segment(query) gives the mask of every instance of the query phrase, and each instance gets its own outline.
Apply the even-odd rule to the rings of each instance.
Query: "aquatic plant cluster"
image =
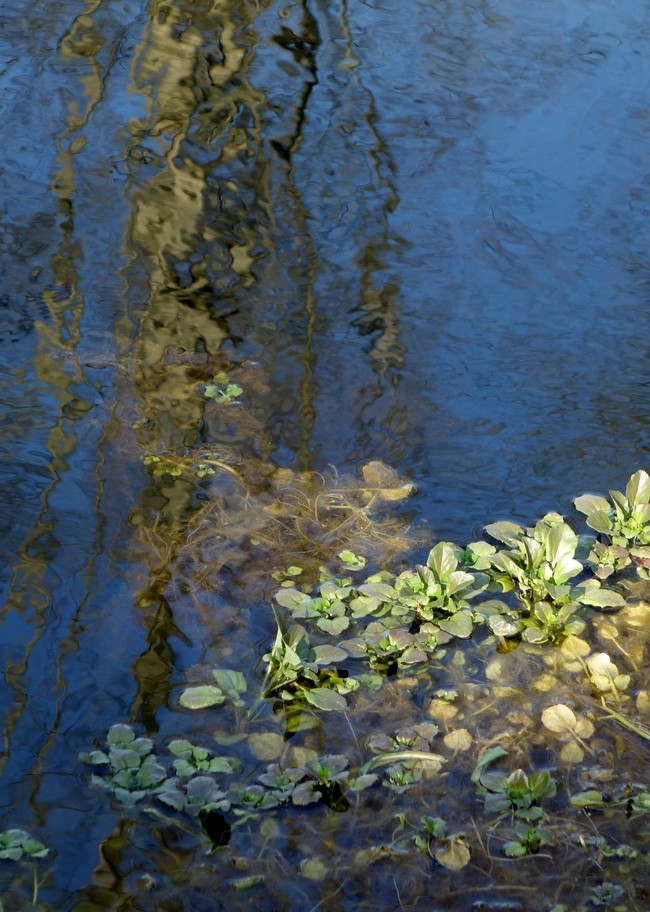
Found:
[[[117,723],[109,730],[105,745],[80,757],[94,769],[89,784],[104,789],[124,808],[143,806],[154,818],[170,812],[198,819],[213,848],[227,845],[233,830],[259,815],[320,804],[341,813],[379,786],[403,802],[417,788],[420,802],[435,781],[435,794],[444,796],[447,761],[478,749],[466,777],[476,802],[482,802],[483,840],[497,843],[504,858],[546,856],[558,838],[558,831],[597,849],[599,857],[647,863],[650,855],[597,834],[596,815],[645,815],[650,809],[650,784],[616,782],[615,770],[580,772],[582,762],[604,752],[596,743],[598,726],[611,723],[647,743],[650,733],[641,718],[650,708],[650,697],[643,688],[636,690],[641,658],[626,641],[649,616],[644,600],[650,565],[650,475],[640,470],[631,477],[624,493],[611,491],[610,500],[585,494],[574,502],[598,537],[577,535],[559,514],[549,513],[530,529],[506,521],[486,526],[488,540],[464,546],[439,541],[431,550],[425,563],[396,574],[384,569],[364,576],[365,558],[348,550],[338,553],[338,574],[322,567],[318,581],[311,585],[299,565],[276,571],[273,603],[277,632],[264,657],[266,671],[259,692],[252,689],[241,670],[213,669],[211,682],[187,686],[180,695],[180,707],[195,711],[227,706],[238,718],[233,731],[215,733],[218,751],[176,737],[156,755],[153,739],[138,736],[132,726]],[[360,692],[375,693],[404,677],[411,688],[428,687],[439,669],[465,665],[462,649],[471,640],[492,653],[484,671],[498,701],[498,688],[507,684],[501,663],[521,649],[542,661],[543,673],[532,683],[541,700],[567,674],[573,683],[565,702],[551,703],[522,727],[540,727],[560,752],[548,753],[545,767],[502,769],[511,755],[524,754],[510,734],[480,742],[480,728],[453,727],[460,703],[458,690],[446,686],[433,691],[427,712],[430,720],[369,736],[360,763],[341,753],[322,754],[290,744],[293,734],[313,729],[319,714],[349,710],[352,724]],[[359,864],[411,850],[426,852],[445,869],[456,872],[470,863],[473,849],[469,823],[431,814],[415,815],[407,803],[392,814],[392,832],[384,834],[382,845],[357,853]],[[606,880],[594,886],[586,902],[626,910],[621,885]],[[285,733],[253,730],[262,703],[273,706],[273,718],[284,718]],[[271,760],[259,771],[224,748],[246,741],[253,759]],[[611,644],[628,670],[621,671],[609,653],[591,648],[592,633]],[[316,877],[319,862],[306,858],[302,867]],[[254,887],[263,876],[244,877],[241,886]],[[562,797],[555,772],[564,767]],[[579,827],[589,813],[589,839]]]
[[[258,823],[320,806],[337,814],[380,800],[387,806],[381,842],[355,851],[353,865],[383,864],[412,852],[426,853],[443,871],[459,872],[483,853],[489,858],[552,858],[558,844],[572,843],[603,872],[578,902],[557,896],[544,907],[554,912],[595,907],[637,909],[629,882],[650,864],[646,819],[650,809],[650,782],[617,779],[616,750],[603,735],[609,727],[647,749],[650,697],[642,676],[650,608],[646,601],[650,576],[650,475],[638,470],[622,492],[578,497],[574,503],[595,535],[578,536],[560,514],[550,513],[530,528],[504,521],[486,526],[487,539],[461,547],[448,541],[435,544],[424,563],[397,573],[382,568],[366,576],[366,558],[350,550],[339,551],[337,571],[322,567],[316,583],[296,564],[273,572],[276,634],[263,658],[265,674],[256,685],[239,669],[213,668],[210,680],[185,686],[178,699],[178,711],[222,713],[230,728],[214,731],[212,747],[180,736],[158,744],[126,723],[111,726],[104,742],[79,757],[92,770],[88,784],[106,792],[126,814],[142,809],[149,819],[186,830],[183,820],[198,822],[195,832],[212,852],[225,852],[235,832],[262,832],[271,840],[278,830]],[[308,741],[313,732],[322,746],[322,720],[344,714],[351,728],[370,711],[365,694],[378,696],[391,687],[412,699],[413,723],[377,729],[347,753],[317,751]],[[40,884],[36,868],[48,854],[48,848],[22,829],[0,832],[0,857],[33,868],[33,903]],[[530,691],[536,696],[498,730],[493,706],[523,684],[507,665],[516,655],[526,656]],[[325,879],[330,867],[319,854],[308,853],[298,865],[301,878]],[[483,664],[484,688],[468,678],[470,644]],[[621,821],[643,821],[634,846],[618,838]],[[230,879],[233,889],[252,889],[264,881],[264,871]]]

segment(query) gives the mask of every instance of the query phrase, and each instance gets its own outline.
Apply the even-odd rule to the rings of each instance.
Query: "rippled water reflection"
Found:
[[[427,523],[433,537],[466,541],[491,519],[533,521],[549,508],[567,512],[576,493],[620,486],[648,457],[648,122],[646,112],[650,18],[644,3],[564,0],[542,3],[348,2],[66,0],[55,7],[37,1],[3,9],[0,25],[3,149],[0,167],[0,511],[4,823],[35,830],[57,850],[44,899],[56,909],[149,908],[143,898],[121,907],[119,896],[144,887],[127,872],[170,867],[162,909],[184,908],[170,884],[185,883],[193,908],[218,908],[191,846],[108,812],[102,798],[85,787],[76,755],[113,722],[129,718],[171,736],[191,724],[174,708],[176,689],[196,665],[217,656],[255,667],[274,629],[260,595],[278,553],[242,513],[237,481],[219,483],[226,555],[217,555],[219,591],[186,592],[177,576],[186,524],[205,502],[192,481],[151,476],[141,463],[147,453],[187,454],[209,444],[236,473],[244,464],[251,494],[268,507],[280,468],[351,473],[370,460],[382,460],[418,484],[419,494],[395,514]],[[415,861],[403,861],[399,885],[389,864],[379,875],[352,873],[344,884],[284,884],[303,833],[287,818],[274,862],[277,890],[255,908],[398,908],[428,896]],[[247,377],[246,420],[228,421],[196,391],[223,369]],[[351,816],[343,824],[330,820],[332,843],[351,844],[372,821]],[[441,908],[462,908],[453,884],[445,882],[450,898]]]

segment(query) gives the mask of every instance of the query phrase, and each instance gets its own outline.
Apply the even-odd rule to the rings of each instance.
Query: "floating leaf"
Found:
[[[438,621],[438,627],[448,633],[459,638],[466,638],[471,635],[473,628],[473,621],[470,612],[459,611],[449,617]]]
[[[580,512],[588,516],[596,512],[602,512],[607,514],[610,509],[610,504],[608,500],[602,496],[586,494],[578,497],[574,501],[575,508]]]
[[[325,665],[342,662],[348,659],[348,654],[345,650],[338,647],[328,645],[314,646],[314,661],[320,665]]]
[[[514,523],[505,521],[490,524],[485,527],[486,532],[492,537],[510,546],[516,545],[524,533],[523,528]]]
[[[570,804],[575,807],[591,808],[604,806],[604,800],[603,796],[599,791],[593,790],[588,790],[571,797]]]
[[[346,709],[347,703],[344,697],[334,691],[327,688],[316,688],[304,691],[304,696],[307,701],[318,709],[325,711],[334,711]]]
[[[342,562],[352,569],[361,569],[365,566],[367,562],[365,557],[356,554],[349,550],[343,550],[337,555]]]
[[[124,745],[129,744],[135,740],[135,732],[131,726],[124,724],[117,724],[110,727],[107,736],[107,744],[114,745],[120,744]]]
[[[108,756],[104,751],[96,750],[89,753],[79,753],[79,759],[83,762],[95,765],[107,765],[111,763]]]
[[[213,669],[213,675],[220,689],[224,691],[230,697],[237,699],[238,695],[245,692],[247,688],[246,680],[243,674],[239,671],[228,669]]]
[[[593,607],[604,608],[621,608],[625,606],[626,602],[622,595],[613,590],[602,587],[591,587],[584,590],[584,594],[580,594],[580,602],[585,605]]]
[[[185,689],[180,696],[179,702],[183,707],[191,709],[200,709],[222,704],[225,700],[225,695],[219,687],[212,685],[203,685]]]
[[[506,616],[497,614],[487,618],[487,625],[494,635],[502,637],[508,637],[517,635],[522,630],[522,623],[519,618]]]

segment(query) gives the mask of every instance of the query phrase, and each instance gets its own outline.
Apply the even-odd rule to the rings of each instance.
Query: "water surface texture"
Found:
[[[543,3],[412,0],[150,0],[32,1],[5,3],[0,13],[0,537],[0,620],[3,829],[22,826],[53,847],[40,899],[56,910],[237,908],[309,910],[435,908],[502,909],[535,908],[523,885],[493,894],[485,870],[462,900],[448,871],[434,892],[419,883],[418,858],[334,883],[293,879],[292,860],[302,839],[352,845],[373,819],[308,816],[302,832],[287,821],[275,862],[276,892],[218,899],[201,850],[159,821],[154,827],[111,807],[76,757],[116,722],[130,721],[151,735],[211,731],[219,724],[178,710],[178,690],[210,663],[242,668],[260,680],[260,659],[275,632],[265,582],[284,559],[282,534],[259,519],[271,514],[279,482],[309,471],[355,476],[368,461],[382,461],[419,488],[394,514],[425,528],[428,539],[469,540],[498,518],[532,523],[548,509],[570,514],[573,496],[623,486],[630,472],[647,465],[650,446],[649,163],[650,11],[642,0],[547,0]],[[226,469],[200,480],[154,472],[148,457],[192,460],[206,446]],[[204,395],[205,384],[224,371],[245,392],[228,412]],[[6,872],[6,909],[27,907],[33,882]],[[219,542],[201,540],[205,528],[219,529]],[[202,563],[212,568],[210,579],[196,580]]]

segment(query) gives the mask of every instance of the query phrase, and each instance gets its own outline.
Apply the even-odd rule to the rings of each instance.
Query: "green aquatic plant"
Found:
[[[298,624],[286,628],[280,618],[276,616],[277,626],[276,638],[269,652],[263,657],[267,666],[262,688],[262,696],[280,698],[287,704],[301,703],[324,711],[343,710],[348,705],[344,695],[359,687],[357,679],[340,674],[333,665],[348,657],[347,653],[339,648],[327,645],[311,647],[307,631]]]
[[[172,811],[197,819],[215,847],[224,844],[231,827],[272,840],[289,816],[327,808],[341,813],[354,804],[360,814],[375,813],[383,798],[405,809],[415,796],[428,815],[407,817],[387,843],[356,855],[373,859],[417,848],[454,872],[498,842],[507,858],[538,855],[565,826],[568,846],[584,845],[586,809],[592,829],[619,814],[640,816],[650,812],[648,784],[635,782],[626,790],[608,782],[607,794],[585,787],[590,781],[601,787],[600,770],[613,768],[627,732],[611,732],[613,721],[646,739],[650,735],[633,714],[645,712],[643,699],[633,702],[634,682],[604,653],[592,653],[583,607],[618,608],[626,601],[578,558],[580,542],[560,515],[553,512],[528,529],[509,522],[486,527],[503,547],[476,541],[464,549],[443,541],[430,550],[426,563],[396,574],[384,568],[367,576],[355,549],[330,555],[330,568],[293,552],[271,576],[279,588],[273,597],[277,633],[264,654],[265,674],[259,699],[250,693],[245,675],[233,669],[215,669],[211,680],[182,688],[175,712],[225,706],[222,725],[235,729],[214,736],[222,746],[241,738],[242,762],[181,738],[170,741],[160,762],[149,739],[140,739],[129,726],[113,726],[107,748],[85,757],[99,772],[93,779],[125,805],[139,805],[169,822],[188,828]],[[475,784],[485,814],[476,823],[476,839],[458,832],[450,837],[433,799],[445,815],[468,779]],[[615,631],[609,638],[637,674],[642,666],[641,615],[626,611],[605,620]],[[551,804],[558,787],[549,770],[526,770],[543,749],[549,767],[557,762],[569,798],[561,820],[551,822]],[[348,731],[354,731],[354,752],[327,753],[329,734]],[[518,751],[517,770],[501,773],[491,767],[508,753],[497,742]],[[604,618],[595,617],[593,636],[604,639]],[[509,656],[518,641],[503,642],[509,636],[534,645]],[[476,762],[470,751],[482,742],[491,746]],[[274,730],[281,711],[287,716],[284,735]],[[513,676],[525,681],[530,693],[524,698]],[[485,660],[495,645],[504,656]],[[395,723],[406,718],[412,705],[413,725]],[[359,737],[368,719],[372,735]],[[194,721],[209,721],[216,714],[206,713]],[[358,764],[364,745],[371,755]],[[544,693],[552,703],[540,712]],[[562,644],[558,650],[543,649],[546,644]],[[504,602],[492,597],[500,587]],[[262,732],[257,721],[266,713]]]
[[[109,729],[106,741],[106,749],[80,754],[80,759],[90,765],[102,768],[106,775],[92,775],[90,784],[110,791],[118,801],[127,807],[131,807],[148,795],[154,793],[166,778],[166,771],[153,754],[153,742],[147,738],[137,737],[132,727],[124,724],[116,724]]]
[[[208,399],[214,400],[220,403],[231,403],[243,394],[243,388],[237,383],[230,382],[228,374],[222,371],[215,375],[212,382],[204,385],[200,388],[202,395]]]
[[[598,695],[609,695],[618,706],[624,698],[622,693],[630,686],[630,675],[620,674],[617,666],[611,660],[606,653],[597,653],[588,657],[585,664],[589,678]]]
[[[349,627],[351,623],[346,602],[353,591],[352,585],[339,585],[339,581],[331,579],[322,583],[317,590],[317,594],[310,596],[294,588],[281,588],[275,595],[276,602],[283,607],[288,609],[293,617],[297,619],[309,619],[314,620],[315,625],[327,633],[336,634],[341,633]]]
[[[247,691],[247,685],[244,675],[239,671],[228,669],[213,669],[212,674],[217,684],[198,685],[184,689],[179,698],[180,706],[191,709],[201,709],[223,704],[227,699],[236,707],[246,706],[242,696]]]
[[[183,811],[194,817],[215,811],[222,812],[230,810],[231,802],[226,794],[210,775],[198,775],[188,779],[172,778],[165,779],[162,785],[156,791],[155,796],[157,800],[177,811]]]
[[[579,636],[586,629],[586,622],[581,618],[575,616],[580,607],[579,602],[569,602],[559,606],[551,602],[542,601],[535,603],[530,614],[521,621],[522,639],[531,643],[541,644],[547,642],[555,644],[560,643],[570,635]]]
[[[468,572],[460,568],[459,547],[449,542],[439,542],[429,553],[426,566],[418,565],[415,571],[406,571],[398,576],[394,584],[398,602],[413,611],[415,624],[429,622],[452,636],[466,638],[471,634],[475,620],[468,603],[486,589],[490,581],[487,574]]]
[[[177,777],[188,778],[198,774],[209,773],[231,773],[240,767],[240,763],[233,758],[225,756],[213,756],[208,749],[194,745],[185,739],[175,739],[168,743],[168,749],[176,758],[172,764]]]
[[[369,623],[358,637],[348,639],[341,642],[340,646],[350,657],[365,659],[373,670],[384,676],[393,675],[398,669],[428,661],[434,654],[439,645],[438,628],[430,624],[422,625],[416,634],[402,627],[392,627],[381,621]]]
[[[638,545],[643,546],[650,544],[650,476],[645,470],[639,470],[631,476],[626,486],[625,493],[615,490],[609,491],[611,502],[602,496],[592,495],[583,495],[573,500],[577,510],[586,515],[588,524],[593,530],[607,538],[613,545],[625,548]]]
[[[599,579],[590,577],[574,585],[574,578],[585,571],[583,565],[575,556],[579,538],[558,513],[550,513],[543,517],[534,527],[525,529],[515,523],[505,522],[491,524],[486,527],[488,534],[507,545],[509,549],[498,551],[490,557],[494,581],[505,592],[514,590],[519,603],[519,611],[496,612],[487,618],[487,624],[494,633],[500,636],[512,636],[520,633],[525,641],[538,644],[548,642],[559,644],[569,635],[579,636],[587,626],[585,620],[577,615],[581,605],[603,608],[621,608],[626,602],[617,591],[602,586]]]
[[[525,823],[519,823],[514,825],[513,832],[515,838],[506,842],[503,847],[504,854],[508,857],[520,857],[539,853],[540,849],[543,844],[550,844],[551,840],[548,832],[543,826],[535,825],[529,825]]]
[[[440,542],[430,551],[426,565],[419,565],[412,571],[405,571],[397,576],[386,571],[373,574],[360,584],[354,584],[352,579],[325,579],[311,594],[293,586],[284,586],[274,594],[274,600],[296,619],[307,621],[329,635],[337,635],[356,627],[358,634],[341,644],[353,656],[367,658],[372,667],[385,673],[390,673],[400,666],[425,662],[436,648],[453,637],[466,638],[470,636],[475,624],[482,622],[482,615],[470,610],[469,602],[481,593],[490,582],[487,574],[463,571],[460,564],[461,550],[450,542]],[[372,617],[371,621],[361,624],[366,617]]]
[[[482,772],[478,780],[479,794],[484,794],[484,809],[486,813],[499,815],[510,814],[516,819],[530,823],[540,820],[544,813],[539,803],[542,799],[554,797],[557,791],[557,784],[548,771],[544,770],[536,771],[528,775],[522,769],[518,769],[508,775],[497,772]]]
[[[16,861],[23,859],[38,859],[46,857],[50,849],[23,829],[13,828],[0,832],[0,859]]]

